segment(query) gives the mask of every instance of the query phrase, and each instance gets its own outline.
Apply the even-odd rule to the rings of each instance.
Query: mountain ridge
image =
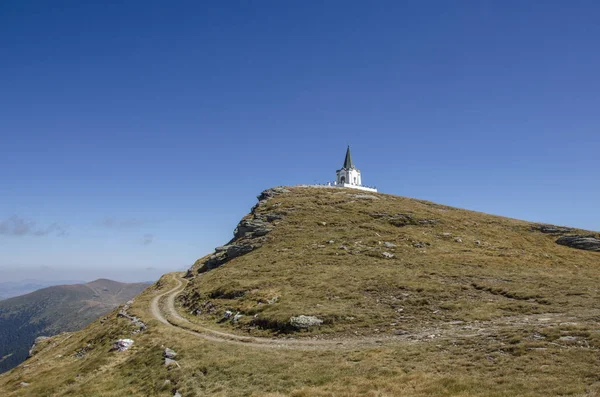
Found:
[[[118,316],[123,307],[79,332],[59,335],[41,343],[35,355],[22,365],[0,377],[0,387],[9,395],[123,395],[306,396],[407,396],[597,395],[600,391],[598,352],[600,348],[600,310],[596,306],[600,293],[596,281],[600,273],[600,253],[558,244],[560,236],[587,235],[596,240],[597,232],[527,222],[382,193],[366,194],[342,188],[282,187],[261,193],[258,204],[238,223],[232,240],[194,263],[182,282],[177,274],[167,274],[125,306],[129,316]],[[135,342],[126,352],[112,349],[116,339],[131,338]],[[176,352],[176,365],[165,360],[166,347]],[[140,319],[145,325],[143,332],[132,319]]]
[[[123,283],[106,279],[101,279],[83,284],[70,284],[46,287],[30,293],[0,301],[0,357],[4,357],[0,363],[0,372],[7,370],[25,359],[34,340],[39,336],[51,336],[60,332],[74,331],[83,327],[99,316],[109,312],[120,303],[124,302],[132,298],[149,284],[143,283]]]

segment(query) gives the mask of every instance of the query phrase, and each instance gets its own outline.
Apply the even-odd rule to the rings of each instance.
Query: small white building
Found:
[[[374,192],[378,192],[376,188],[367,187],[362,185],[361,174],[360,170],[355,167],[353,162],[350,150],[350,146],[348,146],[343,166],[342,168],[336,171],[336,181],[334,182],[334,186],[339,187],[343,187],[356,189]]]

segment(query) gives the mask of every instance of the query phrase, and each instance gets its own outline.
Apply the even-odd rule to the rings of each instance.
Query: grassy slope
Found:
[[[0,301],[0,357],[7,356],[4,360],[0,361],[0,372],[15,366],[26,358],[29,350],[35,338],[40,335],[49,336],[65,331],[74,331],[82,328],[99,316],[108,313],[119,304],[127,301],[142,291],[148,284],[140,283],[120,283],[115,281],[100,279],[90,283],[49,287],[24,295]]]
[[[400,329],[409,330],[446,321],[492,320],[515,315],[555,312],[580,312],[595,305],[600,297],[597,282],[600,267],[600,254],[556,245],[556,236],[533,231],[530,223],[395,196],[378,194],[376,199],[357,199],[354,191],[333,189],[295,188],[293,193],[276,197],[258,209],[258,213],[278,212],[288,214],[269,236],[267,245],[196,278],[188,291],[186,304],[191,311],[209,300],[218,309],[213,315],[201,315],[199,319],[214,326],[227,308],[247,314],[236,328],[258,334],[265,333],[265,328],[253,327],[251,320],[256,313],[258,323],[272,326],[275,332],[282,330],[290,317],[301,314],[318,316],[326,321],[325,326],[310,333],[350,333],[354,334],[393,333]],[[396,226],[386,216],[374,217],[381,213],[410,215],[416,225]],[[394,258],[384,259],[383,252],[392,253]],[[420,224],[419,221],[436,220],[435,224]],[[277,297],[277,304],[263,304]],[[396,245],[391,248],[385,247],[386,242]],[[234,328],[228,322],[221,327]]]
[[[45,342],[40,353],[16,369],[0,377],[0,389],[8,395],[171,395],[174,388],[187,395],[243,396],[248,395],[338,396],[455,395],[467,396],[562,395],[596,396],[600,390],[598,313],[594,312],[598,296],[597,278],[600,255],[555,245],[555,237],[531,231],[528,223],[381,194],[379,200],[353,199],[355,192],[296,188],[293,193],[275,198],[262,209],[271,210],[278,201],[288,214],[268,237],[270,241],[261,248],[196,278],[189,288],[188,304],[195,305],[217,290],[245,291],[235,299],[210,298],[219,312],[213,316],[198,316],[197,321],[241,333],[271,334],[280,332],[282,327],[249,329],[248,321],[237,325],[214,323],[227,307],[264,317],[262,324],[278,324],[295,314],[312,314],[327,319],[327,325],[295,336],[322,334],[326,337],[366,335],[392,335],[400,329],[418,335],[419,331],[462,321],[460,329],[471,327],[474,335],[440,336],[404,340],[370,348],[327,351],[295,351],[258,349],[204,341],[150,319],[148,304],[155,293],[169,289],[165,279],[138,296],[131,312],[148,322],[148,330],[132,337],[137,341],[130,352],[108,352],[115,338],[131,336],[131,324],[113,312],[107,322],[95,322],[83,331],[58,336]],[[415,219],[440,219],[436,226],[395,226],[367,215],[374,212],[411,213]],[[163,345],[176,349],[181,369],[167,370],[162,364]],[[546,316],[569,317],[569,322],[546,321]],[[279,297],[277,303],[257,305],[257,300]],[[395,259],[383,259],[381,251],[393,252]],[[396,243],[396,248],[383,248],[379,241]],[[429,242],[425,249],[412,246],[415,242]],[[83,348],[87,349],[84,359],[74,355]],[[30,382],[30,387],[18,386],[20,381]],[[479,328],[493,331],[478,335]],[[453,241],[459,235],[463,243]]]

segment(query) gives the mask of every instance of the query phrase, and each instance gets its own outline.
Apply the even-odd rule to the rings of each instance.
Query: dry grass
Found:
[[[217,329],[244,334],[331,338],[378,336],[385,340],[402,331],[409,332],[400,339],[377,347],[314,351],[262,349],[205,341],[151,319],[148,303],[158,292],[170,289],[168,277],[138,296],[131,311],[149,323],[146,332],[132,336],[129,322],[112,314],[102,325],[98,320],[83,331],[50,338],[46,347],[20,367],[0,377],[2,395],[71,395],[75,396],[172,395],[175,388],[185,396],[548,396],[553,395],[600,396],[598,282],[600,255],[554,244],[555,237],[530,230],[529,223],[380,194],[376,200],[356,199],[352,190],[294,188],[292,193],[276,197],[258,211],[276,211],[288,214],[269,235],[267,245],[196,278],[186,291],[186,313],[208,299],[217,307],[217,314],[194,316],[193,320]],[[291,315],[310,314],[327,320],[323,327],[292,334],[284,324]],[[415,220],[438,219],[437,224],[397,226],[368,214],[410,214]],[[162,364],[163,345],[177,350],[181,368],[169,370]],[[108,351],[114,339],[131,336],[136,341],[132,350],[122,353]],[[238,325],[216,322],[227,308],[246,313]],[[88,349],[85,358],[73,357],[82,346]],[[383,251],[395,254],[394,259],[384,259]],[[394,248],[384,248],[384,241],[396,244]],[[414,247],[414,243],[430,243],[422,248]],[[30,382],[29,387],[18,386],[21,381]],[[259,326],[250,321],[256,313]]]

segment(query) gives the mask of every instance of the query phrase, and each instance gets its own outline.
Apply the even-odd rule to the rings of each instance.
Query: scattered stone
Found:
[[[348,247],[344,245],[343,245],[339,247],[339,249],[348,251],[346,250],[348,250]]]
[[[267,302],[269,304],[273,304],[277,302],[279,298],[280,297],[276,296],[275,297],[268,299]]]
[[[442,233],[441,236],[444,237],[451,237],[452,235],[452,233],[444,232],[446,233]]]
[[[233,312],[228,310],[226,311],[225,311],[223,315],[223,319],[226,320],[230,319],[233,315]]]
[[[389,242],[384,242],[384,246],[387,248],[391,248],[396,247],[396,244]]]
[[[475,240],[474,243],[476,245],[481,245],[481,241],[477,240]]]
[[[453,240],[458,243],[462,243],[462,239],[458,237],[457,237]]]
[[[128,350],[134,343],[135,342],[131,339],[118,339],[113,345],[113,350],[116,350],[121,352],[124,351]]]
[[[19,385],[23,387],[26,387],[30,385],[28,382],[23,382],[25,381],[21,382],[20,383]]]
[[[304,329],[309,328],[313,326],[321,326],[324,321],[314,316],[299,315],[301,316],[291,317],[289,322],[292,327],[299,329]]]
[[[234,323],[238,322],[241,317],[243,317],[243,315],[238,313],[236,313],[233,317],[231,321]]]
[[[169,358],[165,358],[165,366],[168,367],[180,367],[180,366],[177,361],[174,360]]]
[[[382,255],[384,257],[390,259],[394,257],[395,255],[388,252],[383,252]]]
[[[178,392],[180,391],[175,390],[173,397],[182,397],[182,395]]]
[[[571,235],[559,237],[555,243],[577,249],[593,251],[600,252],[600,240],[593,235]]]
[[[413,244],[413,247],[418,248],[424,248],[431,245],[430,243],[424,242],[418,242]]]
[[[165,358],[174,359],[177,355],[177,353],[173,350],[169,348],[165,348],[165,349],[163,353],[163,357]]]
[[[336,242],[334,240],[330,240],[326,242],[329,244],[333,244]]]
[[[326,226],[327,224],[327,222],[318,222],[318,224],[322,226]]]

